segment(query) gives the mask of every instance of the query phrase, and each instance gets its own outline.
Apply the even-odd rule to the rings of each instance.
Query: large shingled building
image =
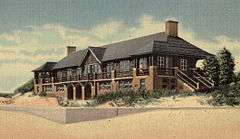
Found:
[[[110,44],[97,47],[89,47],[82,50],[76,51],[76,47],[72,46],[67,46],[67,56],[62,59],[58,62],[48,62],[33,71],[35,80],[34,89],[35,93],[39,93],[46,92],[54,94],[57,97],[63,97],[67,99],[90,99],[97,95],[112,92],[121,89],[132,89],[136,90],[141,89],[145,89],[150,91],[154,90],[169,89],[192,91],[212,88],[213,84],[196,71],[196,61],[203,59],[213,56],[213,55],[184,40],[178,36],[178,22],[174,21],[167,21],[165,32],[158,33],[115,43]]]

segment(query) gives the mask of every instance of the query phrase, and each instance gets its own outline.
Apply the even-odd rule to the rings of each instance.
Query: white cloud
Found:
[[[0,72],[4,73],[4,77],[3,74],[0,75],[3,79],[7,75],[18,75],[25,76],[26,80],[32,76],[30,71],[46,61],[56,61],[60,59],[65,56],[65,46],[70,45],[74,45],[79,46],[78,49],[84,48],[88,46],[97,46],[118,41],[150,34],[165,31],[165,21],[156,20],[153,16],[145,15],[135,21],[139,24],[134,26],[130,26],[122,21],[109,21],[103,24],[100,24],[88,30],[71,28],[62,26],[58,24],[46,24],[42,26],[38,27],[34,26],[27,27],[27,30],[17,30],[11,33],[0,34]],[[240,53],[239,55],[240,48],[239,41],[235,40],[223,35],[214,37],[212,41],[196,38],[197,35],[193,31],[183,28],[180,22],[179,31],[179,36],[201,48],[215,54],[220,48],[227,47],[231,51],[238,62],[237,70],[240,70]],[[167,19],[175,19],[173,16]],[[3,80],[8,80],[7,78]]]

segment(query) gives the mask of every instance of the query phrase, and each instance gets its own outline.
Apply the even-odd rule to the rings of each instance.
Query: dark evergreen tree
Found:
[[[206,75],[209,79],[213,81],[215,86],[218,86],[219,84],[220,68],[218,60],[216,57],[210,57],[206,59],[203,63],[204,66],[203,69]]]
[[[220,81],[220,85],[225,86],[233,82],[235,78],[234,69],[235,64],[234,62],[234,58],[233,58],[231,53],[225,48],[224,48],[220,51],[219,55],[219,59],[220,71],[220,77],[219,75]]]
[[[239,71],[236,75],[236,77],[235,82],[239,82],[240,80],[240,73]]]

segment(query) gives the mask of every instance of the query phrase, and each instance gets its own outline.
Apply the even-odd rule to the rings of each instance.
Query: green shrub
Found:
[[[233,106],[240,105],[240,83],[233,83],[233,84],[226,86],[219,87],[219,88],[211,93],[212,94],[212,98],[209,102],[210,104],[215,105],[228,105]]]
[[[158,99],[161,97],[166,97],[171,96],[176,94],[176,91],[172,90],[166,90],[149,92],[144,90],[135,91],[133,90],[118,90],[120,91],[113,92],[107,93],[109,94],[99,95],[95,97],[96,104],[101,104],[109,101],[113,101],[117,106],[127,105],[128,106],[132,106],[136,104],[144,104],[152,101],[152,99]]]
[[[34,85],[34,79],[31,79],[19,87],[14,90],[15,95],[17,93],[19,93],[24,94],[30,91],[33,91]]]
[[[11,96],[15,95],[13,93],[9,94],[11,93],[0,93],[0,97],[11,98],[13,97]]]
[[[45,97],[49,95],[45,92],[47,91],[44,91],[39,94],[40,97]]]

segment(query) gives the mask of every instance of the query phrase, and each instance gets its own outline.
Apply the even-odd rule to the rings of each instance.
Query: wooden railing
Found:
[[[47,83],[51,83],[51,77],[46,77],[48,78],[43,78],[42,81],[43,84]]]
[[[199,89],[199,83],[195,81],[182,71],[177,68],[175,68],[175,75],[180,79],[186,83],[194,89],[197,90]]]
[[[74,75],[63,77],[54,77],[54,81],[55,83],[58,82],[63,82],[72,81],[87,80],[102,79],[110,79],[111,77],[111,73],[102,72],[104,73],[94,74],[96,73],[92,74],[88,74]]]
[[[171,68],[163,68],[157,67],[156,73],[158,74],[156,75],[172,76],[174,76],[175,70]]]
[[[206,86],[206,87],[211,88],[214,86],[214,83],[207,79],[206,78],[206,77],[201,76],[197,71],[193,70],[193,76],[200,82]]]
[[[109,72],[101,72],[103,73],[95,74],[95,78],[93,79],[110,79],[111,77],[111,73]]]
[[[136,71],[137,76],[142,76],[149,75],[149,69],[137,69],[137,73]]]
[[[133,75],[132,69],[131,71],[122,71],[116,72],[115,76],[116,74],[116,78],[127,77],[132,77]]]

